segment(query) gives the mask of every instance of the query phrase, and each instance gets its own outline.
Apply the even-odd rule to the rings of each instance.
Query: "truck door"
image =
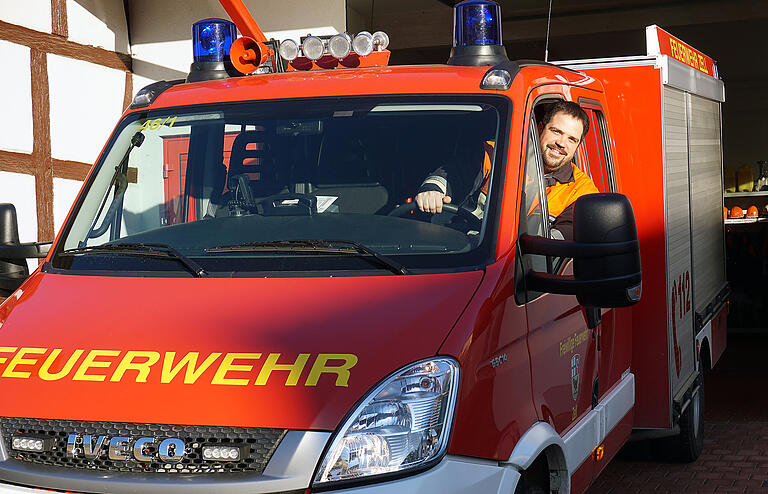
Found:
[[[606,393],[621,379],[622,373],[630,367],[631,357],[631,331],[621,331],[621,327],[628,328],[631,324],[628,312],[602,308],[600,324],[595,328],[597,344],[598,364],[596,394],[593,398],[595,402],[601,401]],[[617,192],[615,173],[613,164],[610,134],[602,105],[594,99],[580,97],[577,101],[587,114],[590,121],[590,127],[579,152],[583,153],[582,166],[585,172],[589,173],[600,192]]]
[[[528,326],[528,341],[531,363],[533,398],[540,420],[550,423],[557,432],[564,436],[592,407],[592,384],[596,376],[596,341],[588,327],[584,308],[580,306],[575,296],[537,293],[524,288],[518,292],[518,301],[525,304]],[[532,235],[549,236],[549,223],[536,118],[534,108],[529,108],[527,115],[529,126],[525,143],[526,154],[524,163],[525,177],[521,216],[520,232]],[[560,267],[556,259],[533,255],[527,255],[520,258],[523,272],[531,267],[537,271],[572,273],[572,262]],[[539,104],[545,104],[553,99],[563,99],[562,95],[543,94],[541,89],[529,98]],[[574,485],[592,481],[592,468],[585,463],[585,468],[573,479]],[[586,449],[586,454],[578,457],[586,459],[592,446]],[[547,93],[553,91],[549,85]]]

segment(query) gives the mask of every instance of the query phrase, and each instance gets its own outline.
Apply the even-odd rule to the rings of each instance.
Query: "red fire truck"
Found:
[[[403,492],[582,493],[629,439],[647,439],[667,459],[692,462],[702,451],[703,374],[724,352],[727,296],[723,250],[720,106],[725,94],[712,60],[653,25],[647,32],[649,54],[641,57],[551,63],[508,60],[501,42],[499,6],[490,0],[469,0],[456,5],[454,47],[447,65],[388,66],[387,36],[382,32],[267,41],[239,0],[221,0],[243,37],[229,21],[208,18],[193,27],[195,59],[187,81],[158,82],[141,90],[118,123],[52,246],[18,244],[14,207],[0,204],[0,286],[7,296],[0,315],[0,493],[55,491],[99,493],[198,492]],[[575,201],[573,240],[557,239],[551,228],[537,125],[548,108],[562,100],[578,102],[591,122],[573,162],[600,190]],[[438,214],[422,213],[412,200],[427,175],[448,162],[484,179],[466,195],[484,198],[471,206],[457,197]],[[29,277],[24,257],[46,258]]]

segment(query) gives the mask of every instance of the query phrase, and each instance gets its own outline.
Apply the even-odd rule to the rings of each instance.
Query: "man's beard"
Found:
[[[559,159],[553,158],[547,153],[548,149],[544,149],[543,156],[544,170],[547,174],[555,171],[571,161],[572,157],[567,155],[563,156]]]

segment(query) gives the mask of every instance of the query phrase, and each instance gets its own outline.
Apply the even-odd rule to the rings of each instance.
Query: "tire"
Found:
[[[530,484],[522,479],[520,479],[517,486],[514,494],[547,494],[547,491],[537,485]]]
[[[676,436],[661,439],[654,441],[654,452],[657,457],[666,461],[681,463],[689,463],[695,461],[700,455],[703,448],[704,385],[702,382],[698,391],[691,399],[690,403],[681,416],[679,421],[680,433]]]

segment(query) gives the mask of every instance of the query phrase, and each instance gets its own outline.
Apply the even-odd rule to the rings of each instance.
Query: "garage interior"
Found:
[[[726,89],[726,102],[722,105],[723,161],[726,178],[745,165],[750,168],[755,182],[760,176],[759,160],[768,160],[768,120],[764,116],[768,110],[768,99],[760,92],[768,87],[768,65],[763,62],[768,56],[768,2],[745,0],[720,1],[716,0],[592,0],[552,0],[549,27],[548,59],[552,61],[642,55],[646,54],[645,27],[655,24],[715,60]],[[449,55],[452,41],[453,7],[459,0],[347,0],[347,32],[384,30],[391,37],[392,65],[445,63]],[[729,319],[729,332],[768,332],[768,321],[762,308],[768,305],[768,252],[768,191],[760,193],[725,195],[725,207],[740,206],[745,211],[753,204],[759,209],[762,222],[727,224],[728,278],[733,291]],[[502,13],[502,34],[509,59],[545,59],[549,0],[498,0]]]

